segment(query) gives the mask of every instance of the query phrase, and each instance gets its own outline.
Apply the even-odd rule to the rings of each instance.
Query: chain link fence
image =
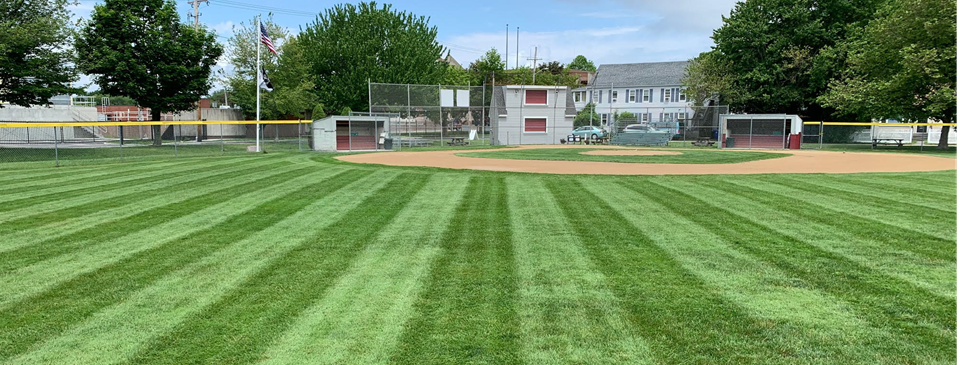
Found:
[[[846,150],[857,149],[881,149],[889,147],[921,151],[934,148],[938,145],[942,131],[942,123],[877,123],[873,122],[851,123],[808,121],[804,122],[801,149],[842,149]],[[949,125],[948,144],[955,149],[957,142],[957,129],[956,125]]]
[[[490,119],[487,114],[491,96],[488,86],[428,85],[370,83],[369,88],[370,93],[369,110],[373,115],[390,115],[390,135],[398,142],[398,148],[407,147],[422,147],[456,145],[472,140],[480,144],[489,144]]]
[[[630,133],[627,127],[633,125],[648,126],[657,131],[670,133],[669,147],[700,147],[715,146],[719,139],[720,116],[729,112],[729,106],[691,106],[684,107],[632,108],[628,110],[614,110],[609,115],[601,114],[601,126],[612,118],[612,123],[608,124],[611,137],[623,133]]]
[[[157,122],[0,122],[0,169],[34,165],[39,166],[57,166],[132,161],[149,159],[240,154],[256,151],[256,123],[251,121],[197,122],[180,122],[172,121],[162,124],[149,124]],[[310,151],[309,121],[269,121],[261,125],[261,152]],[[159,125],[161,146],[154,146],[154,138],[157,133],[154,125]]]

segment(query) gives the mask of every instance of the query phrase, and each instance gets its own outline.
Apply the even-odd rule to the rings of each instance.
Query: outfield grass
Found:
[[[688,150],[677,150],[679,155],[618,156],[612,155],[589,155],[583,153],[598,149],[572,148],[550,148],[546,149],[507,150],[483,152],[460,153],[456,156],[482,158],[565,161],[584,161],[634,163],[702,164],[714,164],[735,163],[777,158],[789,156],[788,154],[778,153],[747,151]]]
[[[309,363],[483,363],[500,364],[607,363],[658,364],[717,363],[800,364],[954,363],[956,359],[956,173],[681,176],[567,176],[371,166],[330,161],[317,154],[274,153],[0,172],[0,364],[208,363],[304,364]]]

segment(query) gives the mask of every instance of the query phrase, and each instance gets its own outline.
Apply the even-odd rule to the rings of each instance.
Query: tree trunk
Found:
[[[949,136],[949,131],[950,133],[952,127],[948,126],[943,126],[941,130],[940,138],[938,144],[938,149],[946,149],[950,146],[948,144]]]
[[[158,124],[151,126],[153,133],[153,146],[162,146],[162,133],[161,126]],[[161,112],[156,109],[151,109],[151,116],[152,121],[161,121]]]

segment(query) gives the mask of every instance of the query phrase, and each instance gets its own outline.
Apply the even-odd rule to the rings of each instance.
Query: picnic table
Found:
[[[904,140],[901,138],[876,138],[872,139],[872,148],[875,149],[879,143],[886,143],[883,141],[888,141],[891,143],[896,143],[898,147],[898,148],[902,148],[903,144],[902,141]]]
[[[699,146],[697,147],[704,146],[712,146],[716,143],[713,141],[707,138],[700,138],[696,141],[691,143],[695,146]]]
[[[465,146],[469,145],[469,142],[465,141],[465,137],[452,137],[451,136],[450,141],[447,142],[448,146]]]

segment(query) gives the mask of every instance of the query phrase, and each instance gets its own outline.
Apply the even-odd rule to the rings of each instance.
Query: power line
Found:
[[[306,11],[284,8],[247,3],[227,0],[218,0],[212,3],[214,5],[238,9],[262,12],[269,12],[279,14],[295,16],[314,17],[318,14]]]

